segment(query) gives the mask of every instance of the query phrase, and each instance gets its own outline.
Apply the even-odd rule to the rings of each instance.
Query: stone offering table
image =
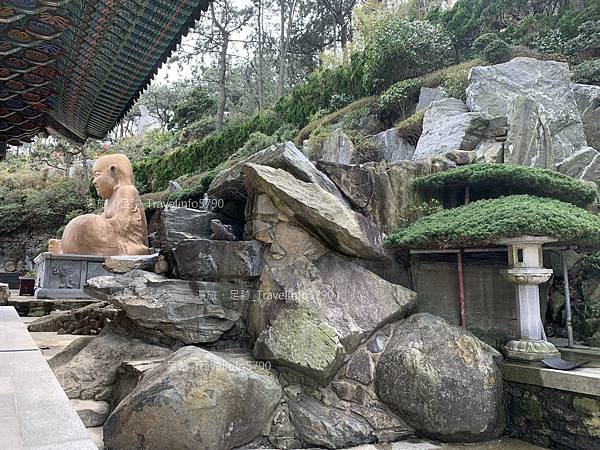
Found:
[[[37,271],[37,287],[35,295],[37,299],[86,299],[91,298],[82,291],[85,284],[90,278],[112,274],[102,266],[107,257],[94,255],[53,254],[46,252],[40,254],[35,260]]]

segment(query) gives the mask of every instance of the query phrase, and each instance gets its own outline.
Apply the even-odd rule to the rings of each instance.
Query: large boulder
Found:
[[[326,138],[323,144],[323,152],[320,159],[326,161],[344,164],[352,164],[354,161],[355,153],[355,149],[354,145],[348,136],[344,133],[342,129],[337,128]]]
[[[149,332],[170,337],[186,344],[195,344],[217,341],[224,333],[233,328],[240,319],[244,316],[251,290],[249,285],[224,281],[214,282],[188,281],[168,278],[149,272],[135,270],[123,275],[98,277],[89,280],[84,289],[88,295],[108,302],[124,311],[129,319]]]
[[[590,181],[600,183],[600,152],[590,146],[582,149],[560,162],[556,167],[559,172],[572,177]]]
[[[246,280],[257,278],[260,274],[262,269],[264,246],[259,242],[254,240],[248,241],[219,241],[202,239],[184,241],[176,247],[174,254],[179,276],[184,279],[201,280],[241,279]]]
[[[109,399],[117,370],[124,360],[155,356],[165,356],[172,352],[169,349],[149,344],[133,338],[121,329],[109,324],[103,330],[99,336],[88,342],[83,341],[86,345],[76,352],[67,349],[69,358],[57,358],[57,362],[51,364],[53,370],[61,385],[69,398],[79,398],[85,400],[100,400],[105,401]]]
[[[600,86],[580,84],[573,83],[572,86],[574,97],[582,119],[584,130],[588,145],[600,151],[600,130],[598,126],[600,122]]]
[[[471,111],[479,112],[488,119],[507,118],[512,105],[517,97],[528,98],[534,106],[530,111],[521,111],[516,117],[525,115],[523,120],[536,121],[535,116],[543,113],[543,120],[547,127],[550,140],[551,154],[546,156],[547,161],[553,159],[555,165],[587,145],[580,114],[577,107],[571,86],[569,68],[567,64],[553,61],[540,61],[532,58],[518,57],[506,63],[498,65],[472,68],[467,93],[467,105]],[[530,133],[537,132],[535,127],[529,126]]]
[[[347,166],[333,163],[319,162],[318,167],[328,175],[350,201],[353,208],[378,225],[384,232],[389,234],[397,228],[403,212],[422,202],[412,185],[414,179],[444,170],[450,167],[447,162],[433,157],[422,161],[401,161],[394,164],[368,163],[358,166]]]
[[[259,373],[249,369],[250,365],[235,365],[216,355],[196,347],[184,347],[176,352],[164,363],[149,371],[138,385],[119,405],[111,415],[104,426],[104,443],[107,448],[127,448],[164,449],[169,448],[207,450],[228,450],[249,443],[263,432],[283,393],[276,380],[269,373]]]
[[[479,142],[483,139],[488,123],[480,113],[470,112],[461,100],[450,98],[433,102],[426,111],[423,120],[423,132],[418,142],[412,160],[419,160],[434,155],[440,155],[456,150],[471,151],[475,149]]]
[[[552,138],[549,126],[549,120],[547,114],[537,102],[529,97],[517,96],[513,101],[508,111],[508,122],[509,130],[504,148],[504,162],[520,165],[538,167],[553,170],[555,169],[555,160],[552,151]]]
[[[487,441],[501,436],[504,429],[504,415],[502,373],[499,364],[501,357],[498,352],[462,328],[450,325],[441,318],[424,313],[415,315],[394,325],[390,341],[380,358],[376,369],[375,386],[379,398],[421,435],[446,442],[468,442]]]
[[[164,249],[171,250],[184,240],[195,239],[209,239],[213,233],[210,226],[211,220],[217,219],[224,223],[229,223],[229,219],[222,214],[211,211],[179,207],[169,206],[160,211],[158,222],[158,236],[160,244]]]
[[[232,199],[246,200],[247,194],[243,179],[243,168],[246,163],[253,163],[280,169],[286,171],[301,181],[313,183],[339,199],[343,203],[347,203],[343,196],[332,182],[309,161],[307,157],[290,142],[275,145],[254,154],[218,174],[209,187],[208,193],[211,198],[227,200]]]
[[[297,400],[290,402],[289,409],[290,421],[304,442],[311,445],[333,449],[337,449],[375,442],[376,438],[370,425],[365,419],[351,412],[329,406],[324,405],[315,399],[304,395]]]
[[[420,93],[418,103],[416,107],[416,111],[421,111],[425,109],[430,106],[434,102],[446,98],[441,87],[431,88],[425,87],[420,88]]]
[[[301,181],[283,170],[249,163],[244,166],[244,172],[248,188],[253,191],[267,194],[275,206],[275,215],[279,209],[284,211],[304,228],[319,238],[334,250],[345,255],[370,259],[377,259],[383,257],[382,234],[375,224],[362,215],[345,206],[337,197],[315,184]]]
[[[376,144],[376,150],[374,158],[375,161],[384,161],[388,163],[393,163],[405,160],[411,160],[415,151],[415,146],[411,144],[407,141],[400,137],[396,128],[392,128],[374,135],[371,139]]]
[[[318,241],[299,228],[282,219],[258,237],[271,242],[271,253],[267,255],[255,298],[251,305],[248,317],[248,328],[252,337],[256,339],[254,353],[257,358],[272,361],[278,365],[290,367],[313,378],[325,386],[343,365],[345,356],[350,354],[375,331],[386,324],[407,316],[413,308],[416,296],[414,292],[399,285],[388,282],[353,261],[331,252]]]

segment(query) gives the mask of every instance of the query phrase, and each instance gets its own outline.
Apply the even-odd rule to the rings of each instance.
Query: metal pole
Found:
[[[457,253],[457,266],[458,288],[459,299],[460,315],[460,326],[466,329],[465,308],[464,280],[463,267],[463,262],[462,258],[463,254],[461,249],[461,251]]]
[[[564,249],[561,253],[562,266],[563,270],[564,290],[565,299],[566,317],[566,322],[568,337],[568,347],[573,348],[574,343],[572,323],[572,316],[571,305],[568,268],[566,260],[564,256]]]

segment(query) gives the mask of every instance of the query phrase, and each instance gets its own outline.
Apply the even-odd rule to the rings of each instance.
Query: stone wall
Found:
[[[27,261],[31,261],[33,265],[33,259],[42,251],[46,248],[48,240],[56,236],[49,233],[26,231],[8,235],[0,236],[0,272],[27,272]]]
[[[505,389],[507,400],[508,428],[508,434],[513,437],[533,443],[544,447],[556,449],[598,449],[600,444],[600,397],[586,395],[554,389],[531,385],[512,382],[505,382]]]
[[[508,267],[506,252],[498,253],[463,254],[463,267],[465,287],[465,311],[467,328],[489,344],[498,347],[517,334],[517,314],[514,287],[502,278],[500,272]],[[460,324],[460,311],[458,297],[457,263],[455,254],[412,255],[411,268],[413,280],[413,289],[418,292],[417,303],[417,311],[435,314],[456,325]]]

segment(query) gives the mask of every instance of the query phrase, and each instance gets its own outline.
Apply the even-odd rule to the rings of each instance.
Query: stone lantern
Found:
[[[542,245],[557,241],[548,237],[521,236],[523,237],[500,240],[499,244],[508,246],[508,253],[509,269],[503,272],[503,276],[509,281],[515,284],[519,331],[520,339],[510,341],[504,348],[505,353],[508,358],[526,361],[538,361],[550,356],[561,356],[554,345],[545,340],[541,315],[540,304],[539,285],[548,281],[553,273],[552,269],[543,269]]]

